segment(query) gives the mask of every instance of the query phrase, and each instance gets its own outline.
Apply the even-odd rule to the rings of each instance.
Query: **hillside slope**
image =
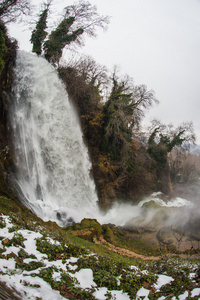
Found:
[[[0,208],[1,212],[0,223],[1,248],[0,263],[0,281],[6,283],[15,295],[12,299],[54,299],[117,299],[121,300],[136,299],[166,299],[195,299],[199,299],[200,293],[200,272],[198,260],[183,260],[179,257],[167,259],[163,257],[155,261],[138,259],[124,255],[120,255],[108,248],[80,238],[72,234],[73,232],[72,228],[65,229],[58,227],[55,223],[49,222],[45,223],[34,215],[28,210],[21,207],[13,201],[4,197],[0,197]]]

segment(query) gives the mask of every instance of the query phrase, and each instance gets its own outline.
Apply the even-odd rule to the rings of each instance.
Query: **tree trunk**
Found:
[[[170,197],[172,197],[174,196],[174,192],[173,189],[170,174],[170,170],[169,165],[167,162],[166,164],[159,172],[158,178],[159,180],[159,187],[161,192]]]

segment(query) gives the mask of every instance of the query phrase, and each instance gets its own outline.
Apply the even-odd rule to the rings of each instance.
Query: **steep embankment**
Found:
[[[2,293],[4,297],[12,292],[15,296],[11,299],[39,299],[87,299],[100,300],[113,299],[122,300],[139,299],[144,296],[148,299],[157,299],[161,297],[180,297],[184,299],[189,296],[197,300],[200,294],[199,283],[199,270],[198,261],[184,261],[179,258],[169,259],[163,258],[156,261],[145,261],[120,255],[104,246],[78,237],[73,235],[73,228],[64,229],[51,222],[46,223],[38,218],[27,209],[22,208],[10,199],[0,196],[0,234],[1,238],[0,245],[0,282],[6,283],[10,289]],[[84,220],[81,224],[77,224],[76,229],[91,224],[97,235],[101,228],[95,220]],[[107,228],[107,236],[104,232],[104,237],[109,236]]]
[[[9,184],[9,180],[8,175],[9,169],[12,168],[12,152],[11,141],[9,140],[8,127],[8,110],[10,102],[9,96],[11,89],[12,82],[13,76],[13,70],[15,62],[17,45],[17,42],[12,40],[7,34],[6,28],[4,24],[0,22],[0,31],[2,39],[2,48],[4,44],[4,52],[3,56],[1,55],[0,81],[0,194],[10,195],[14,196],[15,192],[14,191]]]

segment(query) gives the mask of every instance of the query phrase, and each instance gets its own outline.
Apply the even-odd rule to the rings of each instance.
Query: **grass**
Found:
[[[66,241],[70,245],[76,246],[81,249],[86,249],[99,255],[105,256],[115,260],[116,262],[120,261],[130,265],[131,264],[137,264],[142,265],[142,262],[136,258],[132,257],[123,256],[116,253],[106,248],[102,245],[98,245],[92,242],[91,237],[88,241],[87,237],[74,236],[73,231],[78,229],[91,228],[95,227],[95,232],[93,233],[98,235],[103,234],[104,238],[109,242],[111,242],[116,246],[125,248],[146,255],[155,255],[155,256],[159,254],[158,249],[154,249],[148,244],[138,238],[133,241],[125,240],[124,236],[124,232],[120,229],[118,229],[114,226],[109,227],[105,225],[101,226],[96,220],[84,219],[80,224],[76,224],[73,229],[73,227],[63,228],[59,227],[56,223],[51,221],[45,222],[35,215],[32,211],[18,203],[12,199],[4,196],[0,196],[0,212],[9,216],[14,224],[12,228],[10,228],[10,232],[15,231],[21,228],[42,232],[44,227],[46,233],[51,237],[61,242]],[[0,226],[4,226],[4,222],[0,217]]]
[[[95,244],[92,242],[79,237],[72,234],[72,227],[65,229],[60,227],[54,222],[49,221],[45,222],[35,215],[32,211],[27,208],[22,206],[18,203],[17,203],[12,199],[8,198],[4,196],[0,196],[0,212],[9,216],[14,224],[10,231],[15,230],[21,228],[36,231],[43,232],[43,228],[45,228],[45,232],[51,237],[54,238],[60,242],[65,241],[68,243],[81,249],[85,249],[103,256],[109,257],[117,261],[123,261],[128,264],[134,264],[136,261],[136,259],[127,257],[123,257],[105,248],[104,246]]]
[[[18,203],[11,199],[1,196],[0,199],[0,212],[9,216],[12,220],[13,226],[9,228],[9,232],[14,233],[12,239],[2,240],[3,247],[14,245],[20,248],[18,256],[10,254],[6,258],[14,257],[16,264],[16,268],[25,271],[32,271],[32,276],[38,276],[50,284],[52,288],[60,291],[61,295],[69,299],[95,299],[92,288],[85,290],[77,287],[74,280],[68,273],[53,266],[47,267],[43,262],[34,260],[36,257],[27,253],[24,249],[24,239],[22,234],[18,232],[21,228],[41,232],[42,236],[36,240],[37,250],[41,253],[47,255],[49,261],[53,262],[59,259],[64,263],[71,257],[77,257],[77,267],[76,271],[70,270],[70,273],[89,268],[93,271],[94,280],[98,287],[106,287],[110,290],[121,290],[128,293],[130,299],[136,299],[137,291],[142,287],[150,290],[149,299],[157,299],[161,296],[166,296],[166,299],[170,299],[174,296],[176,297],[186,291],[190,291],[199,285],[199,278],[200,272],[199,261],[191,260],[184,260],[178,257],[169,259],[165,257],[157,261],[147,261],[135,258],[120,255],[108,249],[102,245],[98,245],[92,242],[93,235],[99,236],[103,235],[106,240],[121,247],[127,247],[128,243],[123,240],[125,235],[123,231],[114,227],[105,225],[101,226],[97,221],[85,219],[79,224],[65,229],[59,227],[55,222],[45,222],[36,216],[28,209],[23,207]],[[164,285],[159,292],[153,289],[159,274],[165,274],[174,278],[174,281],[169,284]],[[74,231],[85,229],[96,228],[92,235],[89,234],[89,238],[84,238],[74,235]],[[138,244],[142,242],[138,240],[138,243],[128,245],[131,249],[145,249],[145,244]],[[54,272],[60,272],[60,279],[56,282],[53,277]],[[0,224],[1,228],[5,226],[5,222],[0,215]],[[192,271],[196,273],[196,278],[190,279],[189,275]],[[107,299],[114,299],[109,291],[106,295]],[[4,258],[4,249],[1,249],[0,257]],[[34,261],[24,262],[25,258],[32,258]],[[134,270],[129,266],[138,266]],[[31,284],[24,281],[24,285],[29,285]],[[50,237],[55,241],[52,244]],[[90,253],[94,253],[94,255],[87,255]],[[189,294],[188,299],[191,299]]]

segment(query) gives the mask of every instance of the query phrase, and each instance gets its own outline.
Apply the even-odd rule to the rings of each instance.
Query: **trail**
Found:
[[[118,247],[106,241],[103,237],[104,236],[100,236],[100,238],[98,239],[95,237],[93,240],[95,244],[102,245],[106,247],[108,249],[112,251],[117,253],[118,254],[126,256],[138,258],[144,260],[155,260],[155,261],[160,259],[162,257],[158,256],[145,256],[141,254],[138,254],[134,252],[127,249]]]

